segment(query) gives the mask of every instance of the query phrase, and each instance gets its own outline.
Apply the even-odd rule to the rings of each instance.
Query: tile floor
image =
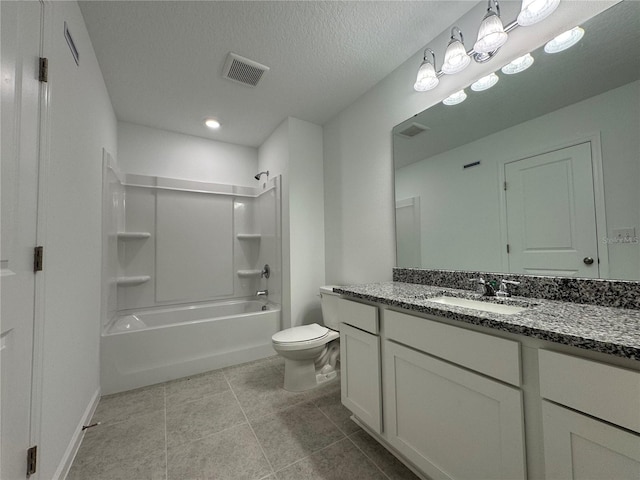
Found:
[[[284,365],[278,356],[101,398],[92,422],[102,423],[87,431],[77,456],[68,475],[68,480],[219,480],[417,480],[416,476],[351,420],[349,411],[341,405],[339,380],[309,392],[291,393],[282,389]]]

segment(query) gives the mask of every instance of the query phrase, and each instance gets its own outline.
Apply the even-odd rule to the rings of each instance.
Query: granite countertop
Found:
[[[418,312],[435,315],[458,321],[523,335],[640,361],[640,310],[598,306],[521,297],[511,297],[504,299],[493,297],[483,297],[471,291],[399,282],[379,283],[334,287],[334,291],[350,298],[361,299]],[[455,296],[529,307],[522,312],[508,315],[431,302],[427,299],[444,295]]]

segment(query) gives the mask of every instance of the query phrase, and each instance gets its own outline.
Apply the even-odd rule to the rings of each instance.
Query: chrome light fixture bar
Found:
[[[522,0],[521,10],[516,20],[504,26],[500,17],[500,8],[498,0],[488,0],[487,7],[487,12],[482,20],[478,33],[478,38],[471,50],[465,52],[463,35],[461,30],[455,25],[451,30],[451,38],[447,47],[441,71],[436,71],[434,51],[429,48],[425,49],[422,62],[419,69],[414,89],[421,92],[433,89],[439,84],[439,77],[445,74],[450,75],[460,72],[469,65],[471,57],[476,63],[485,63],[495,56],[498,51],[508,40],[508,34],[519,26],[529,26],[539,22],[551,15],[558,7],[560,0]],[[521,61],[517,68],[523,69],[517,70],[515,65],[510,66],[504,73],[517,73],[527,68],[533,61],[525,55],[511,63]],[[427,52],[431,53],[432,58],[431,63],[427,58]],[[581,32],[572,32],[572,36]]]

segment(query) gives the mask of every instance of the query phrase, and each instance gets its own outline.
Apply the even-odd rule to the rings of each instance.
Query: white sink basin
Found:
[[[507,315],[514,314],[527,310],[527,307],[523,307],[490,302],[473,300],[464,298],[445,296],[438,297],[425,299],[431,302],[447,305],[455,306],[473,309],[487,312],[503,314]]]

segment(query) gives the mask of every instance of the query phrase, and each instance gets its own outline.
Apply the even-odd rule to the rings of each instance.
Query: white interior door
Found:
[[[35,280],[33,255],[36,239],[38,171],[39,100],[40,84],[38,78],[42,6],[41,2],[13,2],[1,1],[0,5],[1,29],[1,66],[2,70],[1,105],[1,182],[0,272],[1,308],[0,331],[1,404],[0,427],[1,432],[0,463],[0,477],[4,480],[22,479],[26,477],[26,454],[30,444],[34,314],[34,286]]]
[[[509,251],[509,271],[513,273],[599,278],[599,271],[594,188],[591,149],[592,145],[589,142],[505,164],[507,228]]]

